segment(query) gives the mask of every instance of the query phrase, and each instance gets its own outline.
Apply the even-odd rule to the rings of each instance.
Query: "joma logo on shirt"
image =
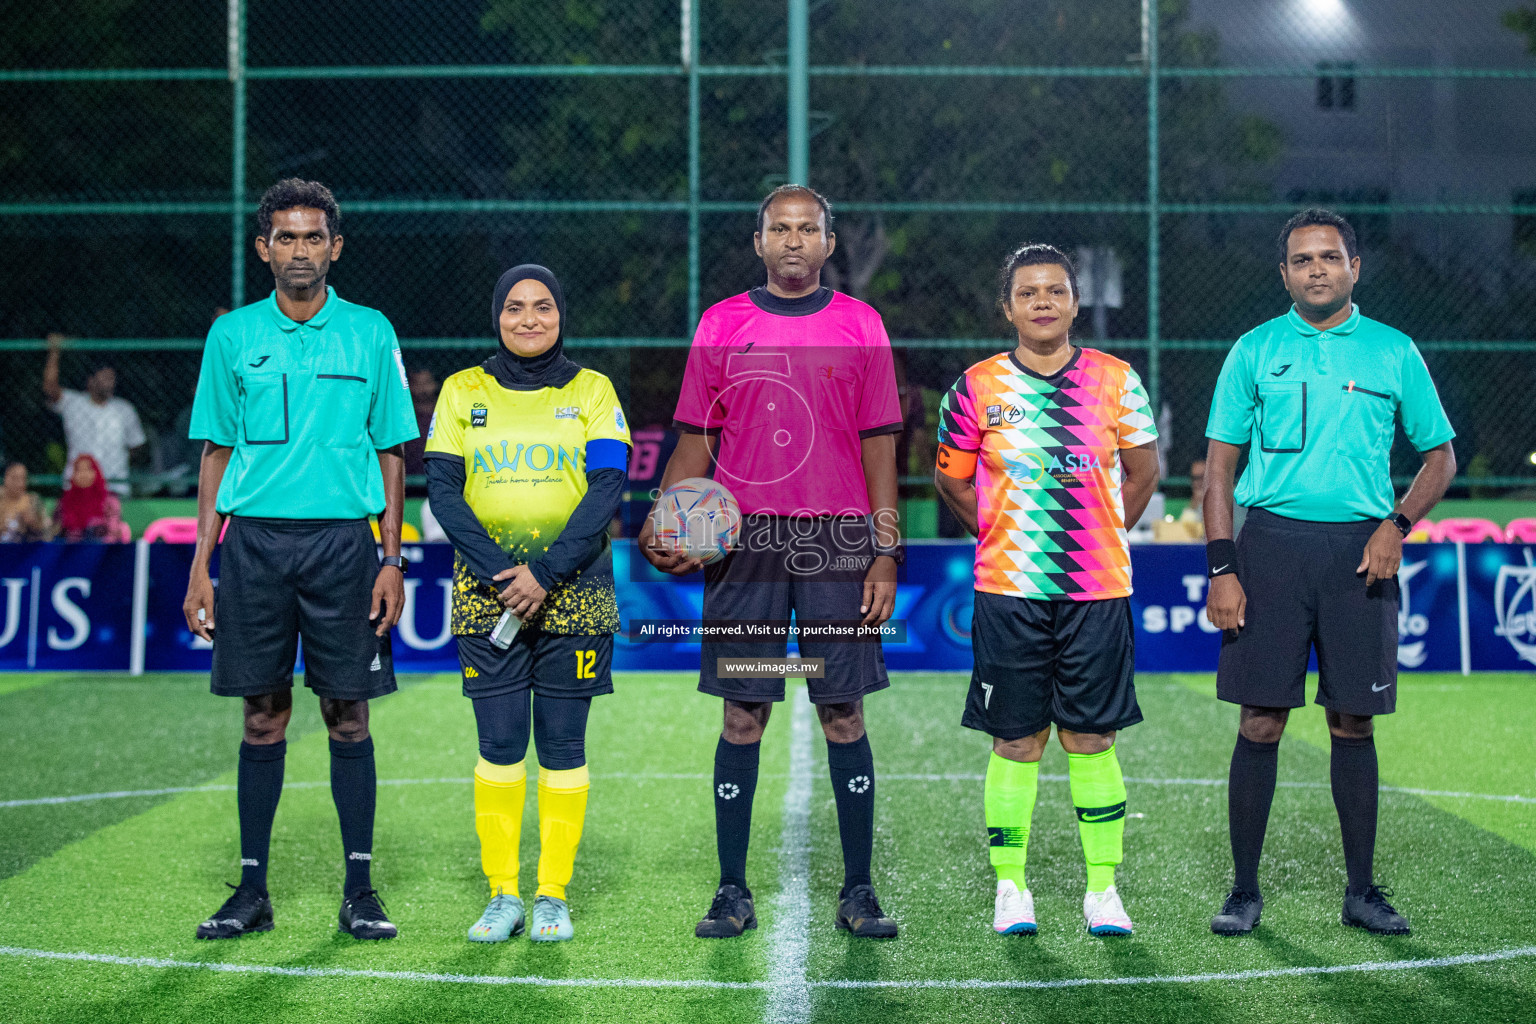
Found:
[[[471,471],[492,473],[508,470],[516,472],[520,467],[535,472],[551,470],[578,469],[581,449],[568,449],[564,446],[539,443],[531,445],[517,444],[514,451],[510,449],[508,441],[502,440],[498,447],[489,444],[475,450]]]

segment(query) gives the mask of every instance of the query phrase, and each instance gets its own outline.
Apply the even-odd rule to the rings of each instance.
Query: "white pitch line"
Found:
[[[0,809],[34,806],[60,805],[92,801],[209,792],[234,792],[234,785],[205,785],[197,786],[115,791],[0,801]],[[1484,800],[1536,806],[1536,797],[1427,789],[1384,785],[1378,788],[1381,793],[1454,799]],[[709,773],[593,772],[593,779],[641,781],[700,780],[713,778]],[[878,777],[883,781],[951,782],[975,782],[985,780],[981,773],[883,773]],[[1142,785],[1217,787],[1228,785],[1226,779],[1174,778],[1156,778],[1127,776],[1125,782]],[[472,781],[468,776],[447,778],[386,779],[378,780],[378,786],[403,786],[436,784],[467,785]],[[1277,787],[1301,789],[1331,789],[1330,783],[1295,781],[1279,781]],[[284,790],[327,788],[329,781],[301,781],[285,783]],[[1067,775],[1041,773],[1040,781],[1059,782],[1069,781]],[[759,779],[778,778],[783,776],[763,775]]]
[[[1374,961],[1344,965],[1296,967],[1179,975],[1045,980],[1003,980],[975,979],[891,981],[879,980],[835,980],[810,982],[811,987],[845,989],[1058,989],[1083,987],[1164,984],[1195,984],[1215,982],[1238,982],[1276,978],[1352,973],[1373,973],[1440,968],[1536,957],[1536,945],[1482,953],[1474,953],[1399,961]]]
[[[769,993],[764,1019],[771,1024],[800,1024],[811,1019],[809,990],[807,986],[806,969],[809,947],[809,872],[812,751],[811,704],[797,693],[793,699],[790,745],[789,779],[784,798],[780,848],[779,890],[773,902],[773,919],[767,941]]]
[[[715,989],[758,990],[766,987],[764,982],[731,982],[696,979],[554,978],[534,976],[473,975],[450,973],[303,967],[199,961],[187,961],[147,957],[130,957],[80,952],[55,952],[0,945],[0,955],[34,959],[98,963],[117,966],[198,969],[220,972],[320,978],[334,977],[482,985],[523,985],[545,987],[597,988]]]
[[[1536,806],[1536,797],[1517,795],[1491,794],[1381,785],[1378,792],[1383,793],[1442,798],[1487,800]],[[965,782],[984,781],[985,775],[978,773],[884,773],[879,777],[883,781]],[[1175,778],[1158,778],[1126,776],[1124,782],[1152,786],[1184,786],[1219,787],[1228,785],[1227,779]],[[1278,781],[1277,786],[1283,788],[1314,789],[1331,789],[1331,783],[1296,781]],[[1041,781],[1064,782],[1070,778],[1066,775],[1042,773],[1038,776]]]
[[[558,988],[638,988],[659,989],[770,990],[770,1009],[776,989],[773,982],[732,982],[701,979],[561,978],[529,976],[471,975],[451,973],[282,966],[52,951],[0,945],[0,956],[39,960],[92,963],[114,966],[206,970],[215,972],[317,978],[342,978],[498,986],[517,985]],[[798,988],[809,989],[893,989],[916,990],[1057,989],[1103,986],[1226,983],[1293,977],[1352,973],[1376,973],[1454,967],[1536,957],[1536,945],[1494,951],[1397,961],[1373,961],[1341,965],[1279,968],[1193,974],[1047,980],[947,979],[806,981],[802,973]]]

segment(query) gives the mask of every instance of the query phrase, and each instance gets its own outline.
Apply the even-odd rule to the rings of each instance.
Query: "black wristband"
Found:
[[[1207,542],[1208,576],[1211,578],[1236,572],[1237,551],[1235,542],[1231,539],[1219,539]]]

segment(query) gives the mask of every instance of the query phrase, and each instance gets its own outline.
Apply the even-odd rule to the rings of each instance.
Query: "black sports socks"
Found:
[[[720,885],[736,885],[744,890],[748,889],[745,876],[753,800],[758,776],[760,742],[738,745],[730,743],[722,736],[719,740],[715,757],[714,781],[717,848],[720,866]]]
[[[871,749],[867,734],[850,743],[827,741],[829,770],[836,803],[845,869],[845,880],[840,896],[845,896],[854,886],[871,884],[870,868],[872,856],[875,779]]]
[[[1349,889],[1358,894],[1364,893],[1373,881],[1373,859],[1378,817],[1378,763],[1373,737],[1348,738],[1333,736],[1332,740],[1330,772],[1332,793],[1340,823]]]
[[[333,738],[329,740],[331,755],[331,788],[340,823],[344,851],[346,873],[343,890],[347,894],[371,887],[371,861],[376,798],[376,773],[372,738],[368,737],[358,742],[340,742]]]
[[[1239,734],[1232,756],[1229,775],[1229,834],[1235,869],[1235,886],[1255,896],[1259,895],[1258,868],[1276,783],[1279,743],[1257,743]]]
[[[267,866],[272,828],[283,785],[286,745],[286,740],[267,745],[253,745],[243,741],[240,745],[237,778],[237,802],[240,830],[241,864],[241,885],[254,887],[264,892],[267,888]]]

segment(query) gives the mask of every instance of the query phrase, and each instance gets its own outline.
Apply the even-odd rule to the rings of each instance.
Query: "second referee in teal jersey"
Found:
[[[229,938],[274,927],[267,887],[268,848],[281,788],[298,637],[304,639],[305,684],[317,694],[330,739],[332,793],[340,819],[345,869],[339,927],[359,939],[391,939],[395,934],[370,879],[377,776],[368,722],[368,701],[396,690],[388,638],[403,605],[405,564],[399,553],[404,491],[403,443],[419,436],[396,335],[381,312],[342,300],[325,282],[331,263],[341,254],[340,211],[329,189],[318,183],[287,178],[267,190],[258,209],[257,253],[272,269],[277,289],[268,297],[217,319],[207,338],[190,427],[190,438],[205,440],[198,487],[198,540],[184,610],[189,630],[213,644],[212,692],[244,699],[244,724],[237,783],[242,875],[229,900],[196,930],[199,939]],[[210,558],[227,516],[216,602],[209,572]],[[378,514],[384,557],[381,562],[367,517]]]
[[[1210,409],[1205,510],[1211,583],[1207,611],[1212,624],[1224,631],[1218,670],[1218,697],[1243,707],[1229,775],[1229,830],[1235,868],[1234,887],[1211,926],[1219,935],[1249,933],[1261,918],[1258,866],[1276,782],[1278,746],[1291,709],[1303,706],[1309,653],[1316,650],[1320,675],[1316,702],[1324,706],[1331,739],[1331,787],[1341,826],[1347,879],[1341,922],[1380,934],[1408,934],[1409,926],[1374,882],[1373,861],[1378,815],[1378,775],[1372,716],[1395,711],[1399,599],[1398,571],[1405,535],[1439,502],[1455,472],[1453,433],[1421,355],[1407,335],[1362,316],[1351,300],[1360,267],[1354,231],[1341,216],[1315,208],[1292,217],[1279,235],[1280,270],[1294,304],[1290,311],[1244,335],[1227,355]],[[1388,457],[1399,422],[1423,463],[1409,491],[1395,504]],[[1241,446],[1248,445],[1248,465],[1233,495],[1234,470]],[[1233,541],[1234,502],[1249,508],[1241,534]]]

